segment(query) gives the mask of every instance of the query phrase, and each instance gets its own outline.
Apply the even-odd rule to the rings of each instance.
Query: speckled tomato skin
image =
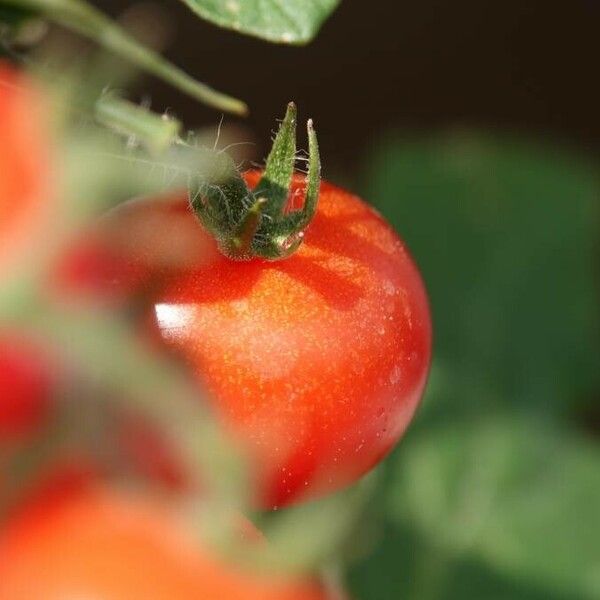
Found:
[[[320,584],[306,579],[260,575],[240,570],[218,558],[198,541],[173,510],[155,500],[96,486],[87,486],[79,492],[39,499],[9,519],[0,530],[0,598],[8,600],[63,600],[81,598],[116,600],[324,600],[326,595]]]
[[[239,264],[222,257],[200,269],[176,278],[156,298],[156,315],[164,338],[180,350],[208,388],[225,422],[249,441],[264,504],[280,506],[303,497],[320,495],[352,483],[388,453],[407,427],[422,395],[430,362],[431,324],[426,293],[419,272],[399,237],[374,210],[354,195],[327,183],[322,184],[317,215],[306,232],[304,244],[290,259],[276,262],[254,261]],[[304,179],[295,177],[293,195],[300,195]],[[257,183],[259,174],[253,171],[245,175],[250,187]]]
[[[44,103],[41,92],[26,75],[0,60],[0,272],[2,276],[11,268],[17,268],[24,258],[24,253],[30,249],[49,216],[51,189],[50,151]]]
[[[355,481],[384,457],[399,439],[412,418],[423,392],[430,362],[431,324],[427,297],[420,274],[400,238],[373,208],[341,188],[322,182],[317,214],[305,233],[305,241],[291,258],[272,262],[257,259],[239,263],[223,256],[189,210],[185,194],[169,199],[148,199],[129,202],[110,214],[102,226],[111,236],[104,249],[116,298],[144,289],[150,306],[144,322],[186,362],[208,393],[221,421],[246,447],[253,470],[259,504],[270,508],[329,493]],[[299,205],[303,193],[304,177],[294,177],[290,205]],[[250,187],[256,184],[261,173],[253,171],[244,174]],[[98,297],[97,285],[91,282],[92,293]],[[125,285],[117,273],[127,274]]]

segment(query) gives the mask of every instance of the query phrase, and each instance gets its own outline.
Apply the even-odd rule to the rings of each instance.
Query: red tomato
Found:
[[[138,473],[153,481],[159,482],[172,491],[189,491],[188,482],[180,461],[178,461],[175,453],[161,434],[160,427],[152,427],[142,419],[121,415],[120,422],[116,425],[117,431],[117,442],[123,459]]]
[[[0,337],[0,442],[22,436],[33,431],[48,412],[51,405],[52,393],[56,382],[47,353],[43,352],[34,342],[27,341],[21,335],[4,333]]]
[[[354,195],[327,183],[322,183],[318,211],[299,250],[288,259],[272,262],[257,259],[246,262],[231,261],[217,252],[216,245],[191,214],[184,195],[168,199],[137,200],[123,205],[104,221],[104,256],[114,255],[112,273],[127,273],[127,282],[110,279],[116,296],[142,288],[150,302],[149,322],[171,348],[181,355],[210,394],[221,420],[247,447],[256,478],[259,501],[266,506],[279,506],[306,497],[321,495],[353,482],[385,456],[403,434],[421,398],[430,362],[431,327],[427,296],[418,271],[401,240],[379,214]],[[292,186],[291,201],[301,196],[304,179],[296,175]],[[257,184],[260,172],[248,172],[245,178],[251,187]]]
[[[41,95],[25,75],[0,60],[0,168],[0,273],[5,272],[9,263],[19,264],[23,257],[22,252],[31,246],[48,216],[49,200],[51,193],[48,141]]]
[[[111,600],[323,600],[327,597],[319,584],[305,580],[253,574],[230,565],[201,547],[177,514],[164,505],[138,496],[118,494],[111,490],[92,487],[80,493],[30,506],[18,516],[12,518],[0,532],[0,598],[8,600],[62,600],[80,598]]]

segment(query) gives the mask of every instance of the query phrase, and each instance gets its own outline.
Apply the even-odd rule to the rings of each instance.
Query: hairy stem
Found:
[[[29,9],[41,13],[45,18],[70,29],[96,42],[111,51],[125,58],[143,70],[156,76],[173,85],[201,102],[220,110],[242,115],[246,114],[248,110],[246,104],[239,100],[218,91],[203,83],[196,80],[158,54],[133,39],[120,27],[100,11],[83,0],[0,0],[12,6]]]

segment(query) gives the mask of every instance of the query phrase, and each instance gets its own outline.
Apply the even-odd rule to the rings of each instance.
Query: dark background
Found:
[[[482,2],[478,0],[375,1],[344,0],[312,44],[306,47],[282,47],[222,30],[198,19],[180,2],[169,0],[160,4],[175,33],[165,54],[189,73],[221,90],[237,95],[249,104],[252,112],[246,122],[261,143],[260,154],[265,154],[268,134],[289,99],[297,100],[302,117],[313,116],[318,127],[326,167],[338,172],[358,165],[369,152],[371,141],[391,128],[428,129],[454,124],[541,134],[596,153],[600,150],[600,87],[597,82],[600,47],[600,0]],[[191,127],[214,124],[219,115],[154,80],[143,88],[150,91],[155,109],[169,107]],[[102,0],[99,5],[115,16],[134,3],[117,0]],[[226,123],[236,121],[228,115]]]

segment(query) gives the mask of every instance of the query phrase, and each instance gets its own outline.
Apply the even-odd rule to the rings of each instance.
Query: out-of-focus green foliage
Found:
[[[17,26],[21,24],[26,20],[31,17],[31,12],[21,8],[9,6],[0,6],[0,23],[2,23],[6,26]]]
[[[600,444],[577,425],[577,414],[598,396],[600,372],[599,289],[597,278],[600,188],[591,165],[571,153],[514,139],[461,132],[423,139],[406,139],[387,142],[370,165],[366,194],[405,238],[426,279],[435,322],[434,366],[423,407],[410,433],[384,467],[386,477],[378,495],[382,526],[377,549],[352,567],[349,578],[358,600],[400,599],[421,600],[474,598],[524,600],[600,599]]]
[[[29,38],[36,39],[36,35],[31,35],[32,31],[27,31],[30,25],[35,21],[33,13],[27,9],[9,6],[0,5],[0,58],[11,58],[14,53],[11,46],[16,42],[20,43],[27,42]]]
[[[599,223],[599,187],[591,167],[564,153],[511,139],[493,140],[481,135],[455,134],[436,139],[391,144],[374,163],[367,197],[390,219],[412,250],[424,275],[430,293],[435,323],[435,348],[437,363],[452,380],[452,388],[484,385],[496,392],[491,395],[468,394],[476,405],[501,402],[528,407],[537,404],[547,412],[569,403],[598,383],[600,347],[598,289],[594,283],[594,255]],[[453,403],[453,413],[468,401],[467,395]]]
[[[539,420],[516,419],[493,415],[487,418],[459,425],[454,424],[432,427],[399,454],[390,502],[390,517],[418,529],[432,546],[439,546],[441,552],[458,557],[473,555],[497,571],[537,583],[547,589],[581,593],[583,597],[596,598],[600,596],[600,581],[598,577],[600,562],[600,447],[569,436],[557,429],[545,427]]]
[[[272,42],[288,44],[304,44],[312,40],[325,20],[338,5],[341,0],[287,0],[283,3],[279,0],[183,0],[191,9],[203,18],[223,27],[265,39]]]

